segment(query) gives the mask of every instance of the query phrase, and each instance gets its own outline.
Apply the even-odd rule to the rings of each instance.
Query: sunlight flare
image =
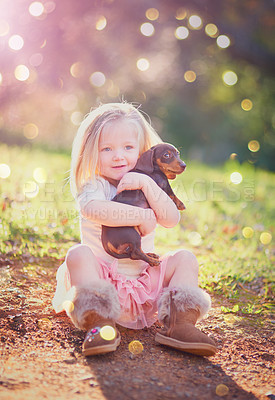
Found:
[[[29,7],[29,11],[30,15],[35,16],[33,17],[38,17],[42,15],[44,11],[44,5],[40,2],[36,1],[32,3],[31,3]]]
[[[138,58],[137,64],[136,62],[137,68],[141,71],[145,71],[149,69],[150,65],[149,61],[145,58],[140,58],[139,60]]]
[[[2,36],[6,36],[9,32],[10,31],[10,27],[7,21],[4,20],[0,20],[0,37]]]
[[[27,139],[33,139],[37,137],[39,132],[39,130],[36,124],[32,123],[28,123],[23,127],[23,131],[24,135]]]
[[[232,86],[236,84],[238,80],[238,77],[236,73],[232,71],[225,71],[222,75],[223,82],[228,86]]]
[[[30,74],[30,71],[27,66],[23,65],[18,65],[15,69],[14,74],[15,78],[19,81],[25,81],[29,78]]]
[[[143,35],[149,37],[153,35],[155,31],[155,30],[154,26],[150,23],[146,22],[148,23],[144,23],[140,26],[140,30]]]
[[[24,185],[23,192],[25,196],[26,197],[30,199],[34,198],[38,195],[39,191],[39,187],[37,183],[33,181],[26,181]]]
[[[141,342],[137,340],[133,340],[135,341],[130,342],[128,347],[130,352],[135,355],[142,353],[143,350],[143,346]]]
[[[218,386],[217,384],[216,390],[216,394],[220,397],[226,396],[229,392],[229,388],[225,385],[223,384],[219,384]]]
[[[69,313],[73,312],[74,308],[74,304],[73,302],[69,300],[65,300],[62,304],[63,309],[68,313]]]
[[[35,168],[33,174],[33,178],[34,178],[36,182],[41,183],[45,183],[47,180],[47,173],[45,169],[40,167],[36,167],[38,168]]]
[[[0,178],[5,179],[9,177],[11,172],[10,167],[6,164],[2,163],[4,164],[0,164]]]
[[[192,232],[190,232],[188,236],[188,239],[191,245],[195,246],[199,246],[202,242],[202,238],[200,234],[198,232],[194,231]]]
[[[159,17],[159,11],[155,8],[151,8],[147,9],[145,14],[147,19],[148,19],[152,21],[157,20]]]
[[[202,26],[202,21],[201,17],[200,17],[197,15],[194,15],[190,16],[190,17],[188,21],[191,28],[192,27],[194,29],[200,29]]]
[[[116,332],[114,328],[112,326],[106,325],[107,326],[103,326],[100,330],[100,336],[105,340],[109,341],[113,340],[116,336]]]
[[[218,33],[218,29],[216,25],[212,23],[210,23],[206,25],[205,30],[206,34],[211,37],[216,37],[216,36]]]
[[[230,180],[233,184],[237,184],[236,185],[241,183],[243,179],[242,175],[238,172],[233,172],[230,176]]]
[[[241,103],[241,108],[245,111],[249,111],[253,108],[253,104],[251,100],[249,99],[243,99]]]
[[[195,81],[196,79],[196,73],[194,71],[190,70],[188,72],[187,70],[184,74],[184,78],[186,82],[191,83]]]
[[[175,37],[180,40],[186,39],[189,35],[189,31],[188,28],[187,28],[183,26],[179,26],[175,31]]]
[[[182,20],[186,18],[187,14],[187,12],[185,8],[181,7],[176,11],[175,19],[176,18],[178,20]]]
[[[262,232],[260,236],[260,241],[263,245],[267,245],[271,243],[272,239],[272,237],[271,233],[267,232]]]
[[[22,37],[19,35],[14,35],[10,37],[8,44],[11,49],[17,51],[22,49],[24,45],[24,41]]]
[[[105,28],[107,25],[107,18],[106,20],[105,16],[99,16],[101,17],[97,20],[96,25],[96,30],[100,31],[104,29],[105,29]]]
[[[105,83],[106,82],[106,78],[104,74],[101,72],[99,71],[92,73],[89,79],[90,83],[94,86],[98,87],[102,87]]]
[[[225,48],[229,47],[230,43],[231,43],[229,37],[228,37],[225,35],[221,35],[217,38],[216,42],[218,46],[219,47],[224,49]]]
[[[80,111],[76,111],[71,114],[70,119],[73,124],[73,125],[78,126],[80,125],[84,117],[82,113]]]
[[[258,152],[260,149],[260,143],[256,140],[251,140],[248,144],[248,149],[252,152]]]
[[[242,230],[242,235],[243,233],[244,238],[249,239],[253,237],[254,233],[254,232],[253,228],[246,226],[248,227],[244,227]]]

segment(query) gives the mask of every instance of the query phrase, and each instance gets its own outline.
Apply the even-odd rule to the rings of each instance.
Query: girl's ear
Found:
[[[148,174],[152,173],[154,169],[153,163],[153,159],[154,151],[152,148],[142,154],[138,160],[136,165],[135,168],[136,169],[140,170]]]

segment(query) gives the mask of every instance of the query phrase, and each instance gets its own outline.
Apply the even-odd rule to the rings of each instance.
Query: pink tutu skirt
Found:
[[[145,268],[137,279],[128,279],[123,275],[117,272],[117,259],[111,263],[107,263],[100,259],[98,261],[101,267],[101,278],[109,282],[114,285],[117,291],[122,311],[117,323],[125,327],[133,329],[141,329],[145,327],[150,327],[157,319],[157,300],[163,287],[168,257],[161,261],[159,266],[155,267],[151,267],[145,262]],[[53,306],[56,312],[64,311],[62,304],[66,299],[67,293],[71,287],[69,272],[65,262],[59,268],[57,272],[57,286],[53,302]]]

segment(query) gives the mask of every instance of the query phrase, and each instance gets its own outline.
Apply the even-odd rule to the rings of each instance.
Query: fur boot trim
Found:
[[[77,287],[73,286],[68,293],[67,299],[72,306],[66,309],[67,314],[71,319],[75,326],[81,329],[85,329],[85,321],[84,314],[88,311],[96,312],[101,317],[114,320],[118,319],[121,311],[118,295],[114,286],[110,283],[102,279],[88,286]]]
[[[209,295],[199,287],[181,286],[182,287],[166,288],[164,289],[158,301],[158,315],[159,321],[163,322],[165,318],[170,315],[170,293],[172,290],[174,302],[177,310],[183,312],[194,309],[199,312],[199,316],[198,320],[201,320],[203,317],[209,310],[211,306],[211,300]]]

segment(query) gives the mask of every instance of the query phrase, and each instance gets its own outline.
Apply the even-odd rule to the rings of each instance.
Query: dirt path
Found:
[[[108,399],[113,400],[122,399],[218,399],[222,397],[226,399],[250,400],[257,399],[274,399],[274,349],[275,337],[271,328],[271,321],[267,320],[261,321],[259,315],[248,315],[245,319],[233,314],[220,314],[220,304],[225,305],[225,299],[213,298],[213,307],[207,319],[200,323],[201,329],[212,336],[218,344],[219,350],[216,356],[209,359],[190,355],[163,347],[154,343],[155,326],[147,330],[137,331],[120,328],[122,339],[121,345],[115,353],[89,358],[82,357],[81,346],[85,333],[75,328],[64,313],[57,315],[53,312],[51,305],[55,282],[55,273],[58,263],[56,259],[32,259],[33,267],[22,259],[12,261],[2,256],[0,260],[0,280],[1,284],[0,305],[0,328],[1,350],[0,379],[0,400],[19,400],[28,398],[43,399]],[[128,345],[133,340],[139,340],[143,345],[144,349],[141,354],[133,356],[128,349]],[[226,394],[221,392],[218,396],[215,391],[223,388],[229,392]]]

